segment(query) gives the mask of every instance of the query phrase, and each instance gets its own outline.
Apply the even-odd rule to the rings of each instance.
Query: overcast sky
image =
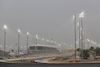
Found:
[[[29,33],[30,31],[31,37],[36,35],[34,34],[38,34],[41,38],[49,39],[50,40],[51,38],[59,43],[64,42],[68,44],[69,45],[74,44],[74,29],[73,24],[74,24],[72,19],[72,15],[75,14],[77,15],[77,22],[79,21],[78,17],[78,13],[82,11],[86,12],[85,13],[84,19],[83,19],[85,35],[85,38],[88,38],[98,43],[100,43],[100,0],[0,0],[0,44],[3,44],[3,25],[6,24],[8,28],[7,31],[7,45],[15,45],[13,44],[17,43],[17,29],[21,29],[21,45],[26,45],[26,40],[25,38],[27,30]],[[78,33],[78,30],[77,31]]]

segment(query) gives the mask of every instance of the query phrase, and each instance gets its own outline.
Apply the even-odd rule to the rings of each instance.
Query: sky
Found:
[[[51,40],[52,39],[57,42],[59,43],[63,42],[68,44],[69,45],[74,45],[74,28],[73,17],[72,19],[73,14],[76,14],[77,18],[77,22],[79,22],[79,18],[78,16],[79,12],[84,11],[85,14],[84,15],[83,21],[85,34],[85,39],[89,39],[92,40],[97,43],[100,44],[100,9],[100,0],[0,0],[0,43],[2,46],[3,42],[3,25],[7,25],[7,39],[6,44],[9,46],[13,45],[14,47],[16,42],[17,44],[17,33],[18,35],[17,29],[20,29],[21,31],[21,41],[20,45],[26,45],[26,32],[29,32],[30,34],[30,46],[33,43],[32,38],[33,37],[37,34],[41,38],[47,39]],[[77,41],[78,39],[78,26],[77,28]]]

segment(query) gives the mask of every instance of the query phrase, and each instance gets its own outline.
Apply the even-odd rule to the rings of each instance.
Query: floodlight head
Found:
[[[20,29],[18,29],[19,34],[20,33]]]
[[[8,26],[4,25],[4,29],[7,29],[7,27]]]

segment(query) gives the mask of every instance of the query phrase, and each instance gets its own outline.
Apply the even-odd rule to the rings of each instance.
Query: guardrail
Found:
[[[52,54],[54,55],[50,54],[47,54],[49,55],[37,56],[29,56],[17,57],[2,57],[0,61],[1,62],[11,61],[15,60],[19,60],[26,59],[24,60],[29,59],[34,59],[43,58],[54,57],[59,56],[61,55]],[[4,61],[5,60],[7,61]]]

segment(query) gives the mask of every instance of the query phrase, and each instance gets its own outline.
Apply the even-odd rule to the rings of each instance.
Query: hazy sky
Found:
[[[3,44],[3,25],[6,24],[8,28],[7,31],[7,45],[14,45],[17,41],[17,30],[18,28],[21,29],[21,45],[26,45],[26,33],[27,31],[30,32],[31,36],[35,36],[35,34],[37,34],[41,37],[46,38],[44,39],[49,39],[53,38],[54,41],[60,42],[64,42],[68,44],[69,45],[73,45],[74,41],[74,29],[73,24],[74,24],[72,19],[72,15],[75,14],[77,15],[77,22],[79,21],[78,17],[78,13],[82,11],[86,12],[85,13],[84,19],[83,19],[85,35],[85,38],[88,38],[98,43],[100,43],[100,9],[100,0],[0,0],[0,44]],[[78,33],[78,30],[77,31]]]

